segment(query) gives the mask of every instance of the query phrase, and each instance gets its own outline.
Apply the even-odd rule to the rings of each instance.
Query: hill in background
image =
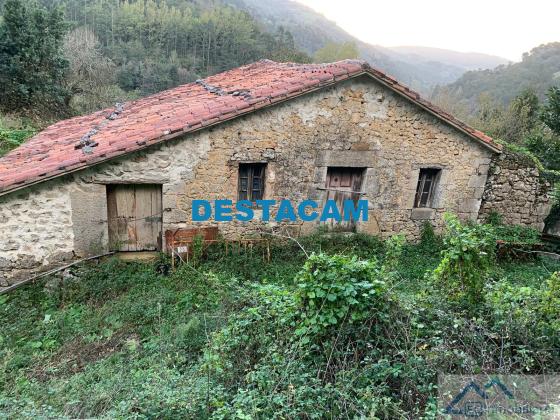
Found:
[[[498,56],[474,52],[462,52],[446,49],[418,46],[398,46],[386,48],[390,51],[397,54],[401,57],[405,57],[411,61],[436,61],[449,64],[467,70],[491,69],[501,65],[505,65],[509,64],[509,60]]]
[[[358,48],[360,57],[376,67],[392,75],[404,83],[426,95],[436,86],[455,82],[466,70],[490,68],[508,61],[503,58],[474,53],[467,53],[423,47],[406,47],[388,48],[363,42],[349,34],[337,25],[309,7],[291,0],[225,0],[228,4],[246,11],[263,24],[268,31],[275,31],[281,26],[292,33],[296,46],[311,55],[330,42],[340,43],[353,42]]]
[[[497,68],[490,70],[468,71],[454,82],[446,86],[436,88],[432,96],[433,100],[441,106],[456,114],[469,115],[476,111],[479,107],[481,100],[490,101],[500,106],[506,106],[513,99],[525,90],[529,89],[535,92],[539,99],[543,100],[548,89],[552,86],[560,86],[560,41],[539,46],[524,54],[521,62],[498,66]]]

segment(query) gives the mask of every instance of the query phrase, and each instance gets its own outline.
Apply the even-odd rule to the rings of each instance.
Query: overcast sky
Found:
[[[500,56],[515,61],[520,61],[522,53],[540,44],[560,40],[560,0],[533,0],[529,1],[511,0],[471,0],[467,1],[445,0],[296,0],[318,11],[354,36],[366,42],[384,46],[416,45],[451,49],[466,52],[481,52]]]

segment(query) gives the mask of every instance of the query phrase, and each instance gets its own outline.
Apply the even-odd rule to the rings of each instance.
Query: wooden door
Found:
[[[109,242],[110,249],[116,251],[148,251],[161,250],[162,226],[162,194],[160,185],[146,184],[136,185],[107,185],[107,191]]]
[[[338,209],[342,217],[344,215],[343,210],[343,204],[344,200],[352,200],[356,203],[360,198],[360,194],[364,170],[361,168],[350,168],[335,167],[328,168],[326,184],[327,194],[327,199],[336,201]],[[355,231],[355,220],[337,222],[331,219],[326,223],[332,230],[341,231]]]

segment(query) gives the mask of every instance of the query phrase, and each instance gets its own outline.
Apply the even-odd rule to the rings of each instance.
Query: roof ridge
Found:
[[[363,60],[348,59],[331,63],[313,64],[279,63],[269,60],[262,60],[154,94],[86,115],[57,122],[34,136],[20,147],[0,158],[0,195],[36,183],[82,169],[181,135],[223,122],[268,106],[294,98],[334,84],[349,78],[366,74],[497,153],[501,148],[489,136],[471,127],[424,99],[416,92]]]

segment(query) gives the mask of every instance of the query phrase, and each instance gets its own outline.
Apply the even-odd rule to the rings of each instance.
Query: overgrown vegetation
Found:
[[[126,263],[113,259],[75,271],[1,296],[0,369],[0,414],[6,417],[230,418],[432,418],[436,416],[437,373],[546,373],[560,370],[560,303],[559,262],[534,257],[521,263],[492,257],[496,226],[463,225],[449,215],[447,233],[441,238],[426,224],[419,244],[406,244],[400,236],[384,242],[365,235],[344,236],[319,234],[301,240],[309,258],[292,242],[273,243],[271,263],[264,263],[260,249],[236,253],[214,245],[198,257],[195,265],[184,264],[171,273],[166,256],[154,264]]]
[[[24,128],[20,129],[10,128],[3,128],[0,124],[0,156],[17,147],[30,137],[35,134],[35,130],[31,128]]]

